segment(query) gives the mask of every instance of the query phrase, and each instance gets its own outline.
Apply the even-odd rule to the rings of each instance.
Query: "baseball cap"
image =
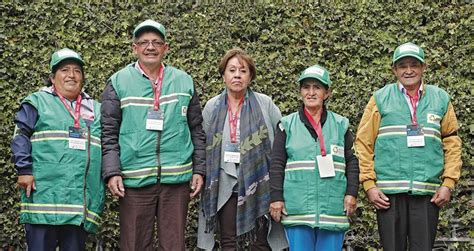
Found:
[[[145,21],[144,21],[136,26],[133,32],[133,38],[137,38],[140,33],[144,30],[147,29],[151,29],[156,31],[160,33],[163,37],[164,40],[166,37],[166,31],[165,27],[161,24],[153,20],[149,19]]]
[[[58,64],[67,59],[70,59],[75,61],[81,65],[81,68],[85,64],[83,60],[80,55],[76,52],[72,50],[67,48],[63,48],[53,53],[51,57],[50,65],[50,69],[53,73],[53,70]]]
[[[318,65],[313,65],[302,72],[298,80],[298,81],[301,85],[301,82],[305,79],[309,78],[313,78],[318,80],[328,87],[330,87],[331,83],[330,76],[329,78],[329,73],[325,68]]]
[[[392,60],[392,64],[395,64],[395,62],[402,58],[407,57],[413,57],[417,59],[423,63],[425,62],[424,59],[425,55],[423,49],[418,46],[415,44],[409,42],[401,45],[396,48],[393,54]]]

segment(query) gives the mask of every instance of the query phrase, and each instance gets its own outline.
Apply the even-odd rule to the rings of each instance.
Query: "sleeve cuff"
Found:
[[[442,185],[443,186],[447,187],[452,190],[454,190],[456,182],[453,179],[449,178],[444,178]]]
[[[283,194],[283,192],[278,190],[274,190],[276,191],[271,191],[270,196],[270,203],[277,201],[284,201]]]
[[[17,174],[20,175],[30,175],[34,174],[32,173],[32,169],[30,166],[29,168],[25,168],[17,169]]]
[[[372,188],[376,187],[375,181],[373,180],[366,180],[368,181],[364,181],[363,184],[364,190],[367,191]]]

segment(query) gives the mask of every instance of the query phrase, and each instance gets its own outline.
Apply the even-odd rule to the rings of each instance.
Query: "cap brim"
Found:
[[[405,54],[407,55],[402,55],[398,57],[393,60],[392,61],[392,65],[394,64],[399,60],[406,57],[411,57],[415,58],[420,61],[420,62],[425,63],[424,59],[423,59],[417,55]]]
[[[309,74],[304,76],[303,76],[298,79],[299,84],[302,84],[302,81],[306,79],[315,79],[317,80],[325,86],[330,87],[330,82],[329,84],[325,83],[325,82],[319,75],[313,74]]]

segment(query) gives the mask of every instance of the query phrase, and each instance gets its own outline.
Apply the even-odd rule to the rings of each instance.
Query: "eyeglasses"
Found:
[[[134,43],[141,48],[145,48],[149,46],[150,43],[153,47],[155,47],[160,48],[164,46],[166,42],[154,40],[152,41],[141,41]]]

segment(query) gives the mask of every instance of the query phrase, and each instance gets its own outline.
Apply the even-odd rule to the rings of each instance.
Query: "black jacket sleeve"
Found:
[[[359,165],[358,160],[354,153],[352,146],[353,146],[353,135],[351,131],[347,130],[344,137],[345,144],[344,147],[345,151],[346,171],[347,186],[345,195],[351,195],[357,198],[358,189],[359,185]]]
[[[110,177],[119,175],[121,177],[120,164],[120,157],[119,134],[122,116],[120,105],[120,101],[110,81],[106,85],[104,92],[102,93],[101,116],[102,138],[101,136],[102,150],[102,177],[106,182]]]
[[[194,147],[193,156],[192,154],[194,170],[193,171],[194,174],[200,174],[205,177],[206,169],[205,153],[206,143],[206,136],[203,130],[202,124],[203,120],[201,108],[198,96],[195,91],[190,101],[187,113],[187,119],[191,135],[191,139]]]
[[[285,168],[287,160],[287,155],[285,146],[286,144],[286,132],[281,130],[279,124],[281,123],[280,121],[277,127],[273,144],[271,160],[270,168],[269,172],[270,178],[270,202],[280,201],[284,201],[283,194],[283,185],[285,174]]]
[[[20,107],[19,111],[16,114],[14,121],[16,125],[13,139],[11,143],[12,156],[12,160],[17,170],[18,175],[33,175],[32,166],[32,147],[31,143],[30,138],[33,134],[35,125],[39,117],[38,113],[35,107],[28,103],[23,103]]]

